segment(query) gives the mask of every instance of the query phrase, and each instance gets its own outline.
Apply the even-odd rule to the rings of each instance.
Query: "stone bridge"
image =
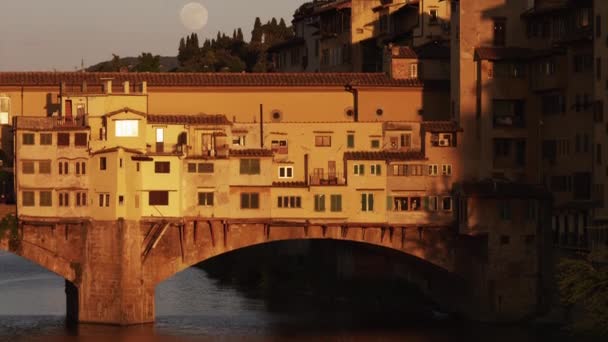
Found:
[[[393,249],[415,257],[428,266],[467,281],[472,280],[471,265],[484,264],[482,253],[471,253],[483,244],[460,237],[452,227],[396,227],[384,225],[327,223],[323,224],[301,221],[189,219],[126,221],[122,220],[107,222],[84,220],[65,220],[55,221],[39,218],[21,218],[17,225],[4,231],[0,240],[0,249],[12,252],[34,262],[66,279],[67,311],[68,319],[80,322],[126,325],[153,322],[155,317],[154,302],[155,286],[178,272],[212,257],[241,248],[275,241],[299,239],[329,239],[353,241]],[[462,292],[459,297],[469,298]]]

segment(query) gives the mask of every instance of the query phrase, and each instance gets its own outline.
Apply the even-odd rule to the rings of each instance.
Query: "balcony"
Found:
[[[208,148],[204,148],[199,151],[189,152],[187,153],[189,157],[198,158],[210,159],[211,158],[228,158],[230,149],[228,144],[223,144],[221,145],[217,145],[214,147]],[[188,150],[192,149],[192,146],[187,146]]]
[[[317,174],[309,176],[309,184],[312,186],[337,186],[346,185],[346,180],[343,174],[339,173],[325,173],[321,174]]]
[[[16,117],[16,124],[15,129],[26,130],[31,130],[48,131],[66,129],[84,129],[88,128],[86,125],[86,116],[66,117],[55,117]]]
[[[53,117],[54,121],[53,124],[54,128],[77,128],[82,127],[82,128],[86,127],[86,119],[85,115],[79,115],[75,117],[70,116],[68,117]]]

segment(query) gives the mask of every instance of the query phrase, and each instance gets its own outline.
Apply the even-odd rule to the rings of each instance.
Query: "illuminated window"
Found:
[[[6,97],[2,96],[4,97],[0,97],[0,124],[9,124],[9,114],[10,102],[10,98]]]
[[[116,137],[137,137],[138,135],[138,127],[139,123],[138,120],[118,120],[117,119],[115,129],[116,127]]]

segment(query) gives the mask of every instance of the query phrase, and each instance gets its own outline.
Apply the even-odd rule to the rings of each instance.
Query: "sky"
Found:
[[[207,26],[198,31],[199,39],[216,37],[218,29],[231,35],[234,28],[241,27],[248,40],[256,15],[264,22],[273,17],[284,17],[288,25],[296,8],[307,0],[0,0],[0,71],[70,71],[80,67],[83,59],[85,67],[111,58],[113,53],[122,57],[139,55],[142,51],[165,56],[176,56],[180,38],[190,33],[180,21],[180,11],[188,2],[199,2],[208,9],[209,15]]]

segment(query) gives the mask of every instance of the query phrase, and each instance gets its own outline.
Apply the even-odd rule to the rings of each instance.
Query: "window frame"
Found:
[[[281,179],[293,179],[294,177],[294,167],[292,166],[279,166],[278,169],[278,178]],[[282,173],[283,171],[283,175],[281,175]]]
[[[151,206],[169,206],[169,191],[165,190],[153,190],[148,192],[148,205]]]
[[[139,137],[139,120],[135,119],[122,119],[120,120],[115,120],[115,126],[114,124],[115,132],[115,137],[120,138],[134,138]],[[129,124],[136,124],[133,126],[127,125]]]

